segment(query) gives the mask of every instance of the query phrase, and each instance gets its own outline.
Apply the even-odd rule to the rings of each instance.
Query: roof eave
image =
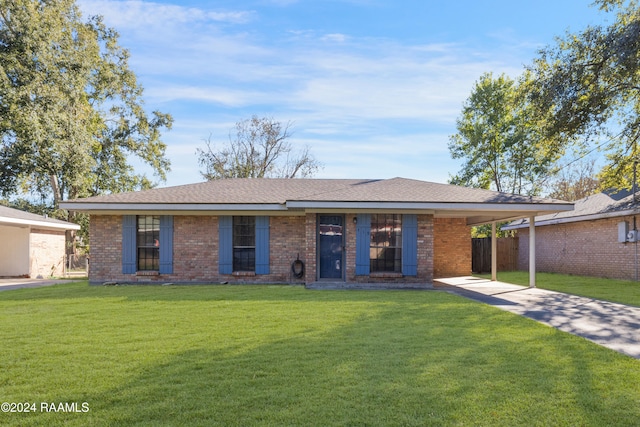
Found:
[[[22,227],[34,227],[42,229],[70,230],[80,230],[81,227],[79,225],[71,223],[59,223],[44,221],[32,220],[16,218],[4,217],[0,217],[0,225],[4,225]]]
[[[400,202],[366,201],[362,202],[356,201],[287,201],[286,208],[309,209],[372,209],[427,210],[466,211],[500,211],[547,212],[556,212],[573,210],[573,203],[467,203],[437,202]]]
[[[631,209],[629,210],[618,211],[596,214],[580,215],[568,217],[554,218],[542,220],[535,220],[535,226],[541,226],[588,221],[634,215],[638,213],[636,209]],[[529,228],[529,222],[522,223],[524,224],[509,225],[502,228],[504,230],[512,230],[525,228]]]
[[[231,204],[191,203],[96,203],[77,201],[71,202],[61,202],[60,207],[71,211],[93,213],[110,213],[133,212],[181,212],[185,211],[194,212],[227,211],[287,211],[286,205],[280,204]]]
[[[392,202],[370,201],[314,201],[292,200],[288,201],[284,204],[275,203],[267,204],[226,204],[196,203],[95,203],[78,201],[61,202],[61,208],[75,211],[96,214],[118,214],[154,212],[164,212],[168,214],[209,214],[215,212],[219,212],[228,214],[232,212],[269,212],[282,214],[309,211],[313,212],[344,211],[354,212],[367,211],[392,211],[419,212],[444,217],[466,217],[468,225],[477,225],[497,221],[508,221],[541,214],[573,210],[573,204],[569,203],[461,203],[439,202]]]

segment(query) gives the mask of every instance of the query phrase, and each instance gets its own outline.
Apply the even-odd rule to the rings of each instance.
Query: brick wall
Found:
[[[122,274],[122,217],[110,215],[91,215],[90,226],[90,259],[89,278],[92,283],[112,282],[136,282],[181,283],[185,282],[202,283],[217,283],[221,282],[238,283],[291,283],[304,282],[304,279],[296,279],[291,272],[291,264],[299,257],[306,264],[306,248],[304,240],[305,216],[275,216],[270,218],[270,275],[220,275],[218,268],[218,216],[174,216],[173,274],[163,274],[147,273],[143,275]]]
[[[434,272],[436,250],[434,245],[435,239],[435,220],[433,215],[418,215],[418,236],[417,240],[418,248],[418,278],[423,278],[427,283],[431,283],[435,277]]]
[[[440,278],[471,275],[471,234],[470,229],[466,224],[466,219],[462,218],[436,218],[434,221],[434,278]]]
[[[548,272],[634,280],[636,275],[636,248],[640,252],[640,248],[637,243],[618,243],[618,223],[622,221],[628,221],[631,229],[633,222],[633,217],[618,217],[589,221],[541,226],[536,227],[536,270],[540,272]],[[529,233],[528,229],[518,229],[519,247],[519,254],[518,267],[522,270],[529,270]]]
[[[90,215],[89,235],[90,239],[89,278],[90,282],[99,282],[127,280],[122,274],[122,217],[111,215]]]
[[[304,277],[300,279],[294,277],[291,268],[293,262],[298,258],[305,263],[305,270],[308,270],[309,263],[306,254],[307,248],[305,240],[306,220],[305,216],[279,216],[270,218],[270,257],[271,269],[268,281],[279,283],[304,283]]]
[[[316,234],[316,213],[309,213],[304,216],[274,216],[270,218],[270,275],[243,274],[239,275],[220,275],[218,271],[218,216],[174,216],[174,233],[173,274],[122,275],[122,217],[110,215],[92,215],[90,225],[90,243],[91,252],[89,278],[93,284],[107,281],[177,283],[185,282],[204,283],[310,283],[316,281],[317,273]],[[431,283],[434,277],[442,277],[452,275],[470,274],[471,264],[471,249],[469,229],[463,220],[433,219],[433,215],[418,215],[418,274],[414,277],[376,277],[355,275],[356,240],[356,225],[353,220],[356,214],[345,214],[345,276],[347,281],[374,283]],[[291,270],[292,263],[298,258],[305,263],[305,276],[300,279],[295,278]]]
[[[65,231],[44,230],[33,228],[30,233],[30,277],[34,278],[39,277],[61,276],[64,274],[65,248]]]
[[[317,222],[317,215],[314,213],[307,213],[305,217],[305,276],[304,278],[306,283],[311,283],[315,281],[317,277],[317,263],[316,244]]]
[[[227,281],[231,279],[219,277],[218,268],[218,217],[212,216],[174,216],[173,275],[163,275],[157,279],[167,282],[211,282]]]

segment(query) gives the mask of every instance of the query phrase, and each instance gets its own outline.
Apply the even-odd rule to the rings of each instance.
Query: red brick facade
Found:
[[[91,215],[90,229],[91,257],[89,278],[92,283],[112,282],[203,283],[311,283],[317,281],[317,255],[316,251],[317,213],[308,213],[303,216],[270,216],[269,252],[270,256],[270,274],[258,275],[244,273],[240,275],[220,275],[218,264],[218,216],[174,216],[173,274],[122,274],[122,217],[115,215]],[[430,284],[435,277],[471,274],[471,245],[470,232],[464,220],[434,219],[432,215],[418,215],[418,276],[405,276],[390,274],[359,276],[355,275],[356,243],[356,225],[354,221],[355,214],[346,213],[345,218],[345,281],[355,283],[403,283]],[[292,263],[298,258],[305,263],[305,276],[299,280],[292,274]]]
[[[434,277],[439,278],[471,275],[472,259],[470,229],[466,224],[465,218],[436,218],[434,222],[433,240],[434,254]]]
[[[636,276],[636,269],[640,260],[640,248],[637,243],[618,243],[618,223],[627,220],[631,227],[633,223],[633,217],[616,217],[586,221],[540,226],[536,226],[536,270],[540,272],[548,272],[634,280]],[[518,268],[522,270],[528,270],[529,254],[529,229],[518,229],[519,245],[519,257]]]

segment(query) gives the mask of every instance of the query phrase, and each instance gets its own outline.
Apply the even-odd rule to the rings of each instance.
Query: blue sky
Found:
[[[145,90],[146,108],[172,114],[175,120],[173,129],[162,136],[173,167],[162,187],[202,181],[195,152],[209,136],[213,144],[225,144],[235,123],[254,114],[293,124],[292,145],[307,146],[324,166],[316,178],[389,178],[398,176],[443,183],[460,169],[460,161],[450,159],[447,144],[450,136],[456,132],[455,122],[476,80],[486,71],[517,77],[540,48],[552,43],[555,37],[607,19],[586,0],[478,0],[472,1],[390,0],[316,0],[152,1],[78,0],[84,15],[103,14],[106,24],[120,32],[120,44],[131,51],[130,65]]]

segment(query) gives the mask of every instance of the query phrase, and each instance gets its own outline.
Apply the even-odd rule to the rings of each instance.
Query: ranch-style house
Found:
[[[229,179],[66,201],[60,207],[90,214],[90,282],[96,284],[107,282],[127,283],[284,283],[313,285],[332,284],[364,284],[375,287],[430,287],[435,278],[471,274],[471,247],[470,226],[569,210],[574,207],[571,203],[402,178],[384,179],[266,179]]]

